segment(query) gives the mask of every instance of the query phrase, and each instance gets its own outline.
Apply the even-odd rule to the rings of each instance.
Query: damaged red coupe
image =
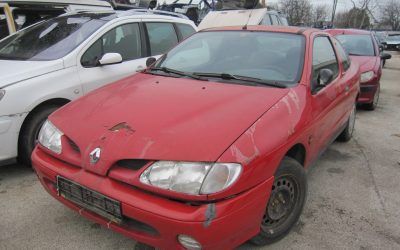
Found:
[[[358,65],[349,61],[340,44],[329,35],[317,30],[297,28],[250,26],[207,30],[197,33],[184,41],[142,72],[102,88],[65,106],[50,116],[39,133],[39,143],[32,155],[33,165],[43,186],[53,197],[85,217],[145,244],[162,249],[231,249],[249,240],[255,244],[262,245],[277,241],[287,234],[299,218],[306,198],[307,184],[305,171],[335,138],[345,141],[350,139],[354,128],[356,103],[359,92],[360,73]]]

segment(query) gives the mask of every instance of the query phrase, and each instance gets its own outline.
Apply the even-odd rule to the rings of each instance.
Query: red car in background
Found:
[[[306,199],[307,180],[305,171],[336,137],[342,141],[349,141],[353,132],[360,77],[358,63],[350,62],[340,44],[328,34],[318,30],[290,27],[249,26],[212,29],[196,33],[174,48],[142,72],[99,89],[63,107],[51,115],[42,128],[38,138],[39,143],[32,154],[33,166],[44,188],[57,200],[91,220],[146,244],[163,249],[231,249],[249,240],[258,245],[270,244],[284,237],[298,220]]]
[[[382,74],[383,60],[387,60],[391,58],[391,55],[386,53],[381,53],[378,45],[372,33],[369,31],[353,29],[333,29],[329,30],[324,30],[339,40],[349,55],[352,60],[358,62],[360,66],[361,76],[361,92],[358,101],[359,104],[363,104],[368,110],[374,110],[378,105],[380,89],[380,79]]]

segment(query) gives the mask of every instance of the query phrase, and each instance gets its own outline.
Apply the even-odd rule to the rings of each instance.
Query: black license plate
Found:
[[[114,222],[118,223],[122,223],[122,216],[120,202],[110,198],[97,192],[82,186],[79,184],[64,178],[60,176],[57,176],[57,186],[58,194],[63,197],[75,203],[80,206],[100,215]]]

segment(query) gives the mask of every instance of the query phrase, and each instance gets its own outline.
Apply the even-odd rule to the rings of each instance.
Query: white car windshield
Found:
[[[22,30],[0,41],[0,60],[23,60],[42,61],[53,60],[61,58],[68,54],[108,21],[112,14],[88,14],[80,14],[57,17],[32,26]]]

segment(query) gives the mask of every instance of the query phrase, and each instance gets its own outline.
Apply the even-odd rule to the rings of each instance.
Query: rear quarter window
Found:
[[[187,24],[184,24],[178,23],[176,24],[182,36],[182,39],[185,39],[195,33],[196,31],[193,27]]]

